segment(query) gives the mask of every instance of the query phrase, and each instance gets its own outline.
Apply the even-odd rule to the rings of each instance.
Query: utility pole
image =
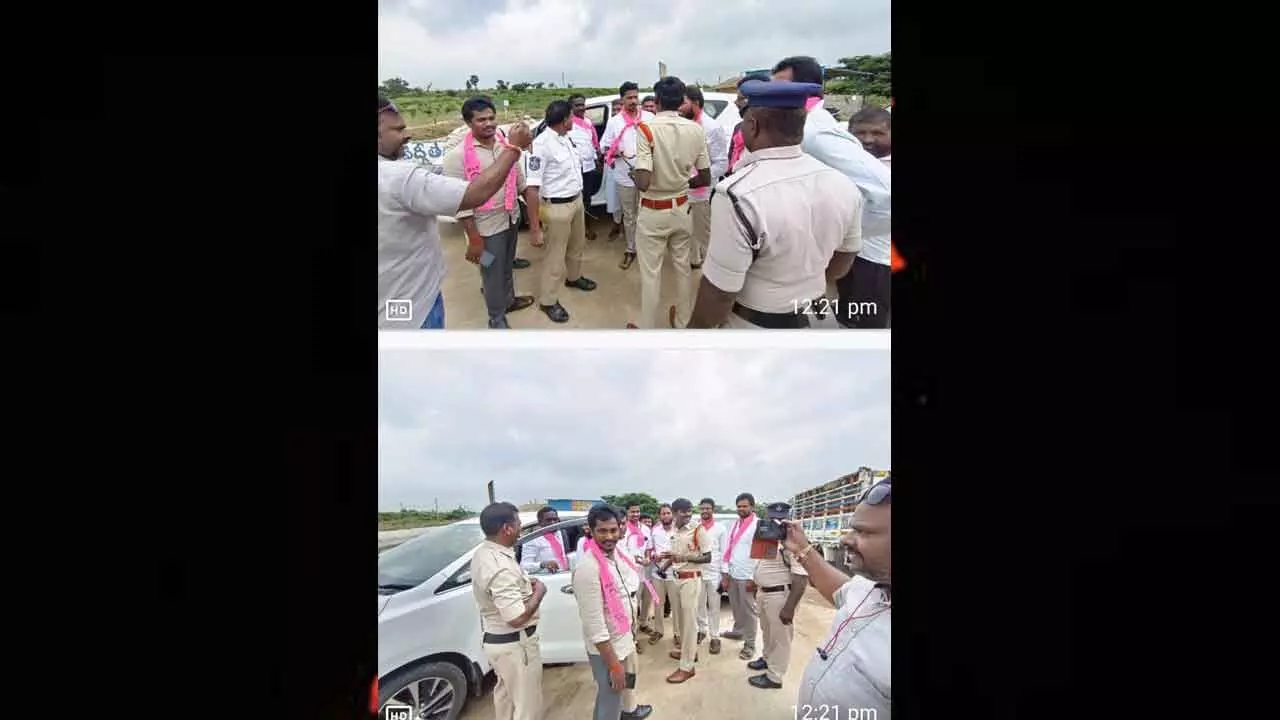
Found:
[[[438,498],[433,498],[434,504],[435,512],[438,516],[439,513]]]
[[[562,70],[562,78],[561,87],[565,87],[566,85],[566,81],[565,74]]]
[[[493,504],[495,502],[494,483],[492,480],[487,482],[487,486],[488,500],[489,504]]]
[[[667,76],[667,67],[666,63],[660,60],[658,63],[658,69],[659,79]]]

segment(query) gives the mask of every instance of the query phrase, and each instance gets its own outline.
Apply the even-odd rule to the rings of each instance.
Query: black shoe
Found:
[[[513,313],[525,309],[534,304],[534,297],[525,295],[527,296],[516,296],[506,310],[507,313]]]
[[[558,303],[549,306],[543,305],[538,306],[554,323],[563,323],[569,321],[569,313]]]
[[[654,708],[650,705],[637,705],[635,711],[631,712],[622,712],[620,716],[621,720],[642,720],[652,714]]]
[[[759,671],[766,670],[768,667],[767,663],[763,657],[757,659],[747,663],[747,667],[752,670]]]
[[[761,675],[750,677],[748,681],[754,687],[765,689],[778,689],[782,688],[782,684],[770,680],[766,674],[761,674]]]
[[[529,260],[521,258],[517,258],[513,260],[512,267],[515,269],[525,269],[530,267],[531,263]]]
[[[571,281],[566,280],[564,284],[567,287],[574,288],[588,292],[597,288],[597,284],[596,282],[585,277],[580,277],[575,280]]]

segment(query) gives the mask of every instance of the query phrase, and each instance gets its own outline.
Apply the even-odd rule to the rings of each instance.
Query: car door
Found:
[[[538,530],[520,538],[518,557],[523,557],[523,546],[531,540],[553,532],[558,533],[571,571],[552,572],[540,569],[529,574],[546,585],[546,594],[540,607],[538,624],[541,650],[544,663],[566,663],[587,662],[587,653],[576,601],[572,593],[571,572],[577,561],[576,542],[585,523],[585,518],[577,518]]]
[[[597,132],[597,137],[603,137],[610,116],[611,104],[607,102],[603,103],[590,104],[586,106],[585,116],[593,125]],[[599,188],[594,196],[589,199],[588,207],[607,204],[607,195],[604,188],[604,184],[602,181]],[[601,147],[602,152],[608,149]]]

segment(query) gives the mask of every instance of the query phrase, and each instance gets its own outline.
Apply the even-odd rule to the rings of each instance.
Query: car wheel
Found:
[[[430,662],[411,666],[395,672],[379,683],[380,715],[385,715],[387,707],[408,707],[413,709],[411,717],[415,720],[457,720],[466,702],[468,684],[464,673],[456,666],[447,662]]]

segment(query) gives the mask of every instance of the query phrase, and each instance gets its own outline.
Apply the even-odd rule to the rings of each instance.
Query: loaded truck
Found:
[[[890,474],[889,470],[876,470],[863,466],[854,472],[795,495],[791,502],[792,519],[801,524],[808,539],[823,555],[829,562],[844,568],[844,553],[839,544],[840,537],[852,528],[854,511],[858,500],[870,487]]]

